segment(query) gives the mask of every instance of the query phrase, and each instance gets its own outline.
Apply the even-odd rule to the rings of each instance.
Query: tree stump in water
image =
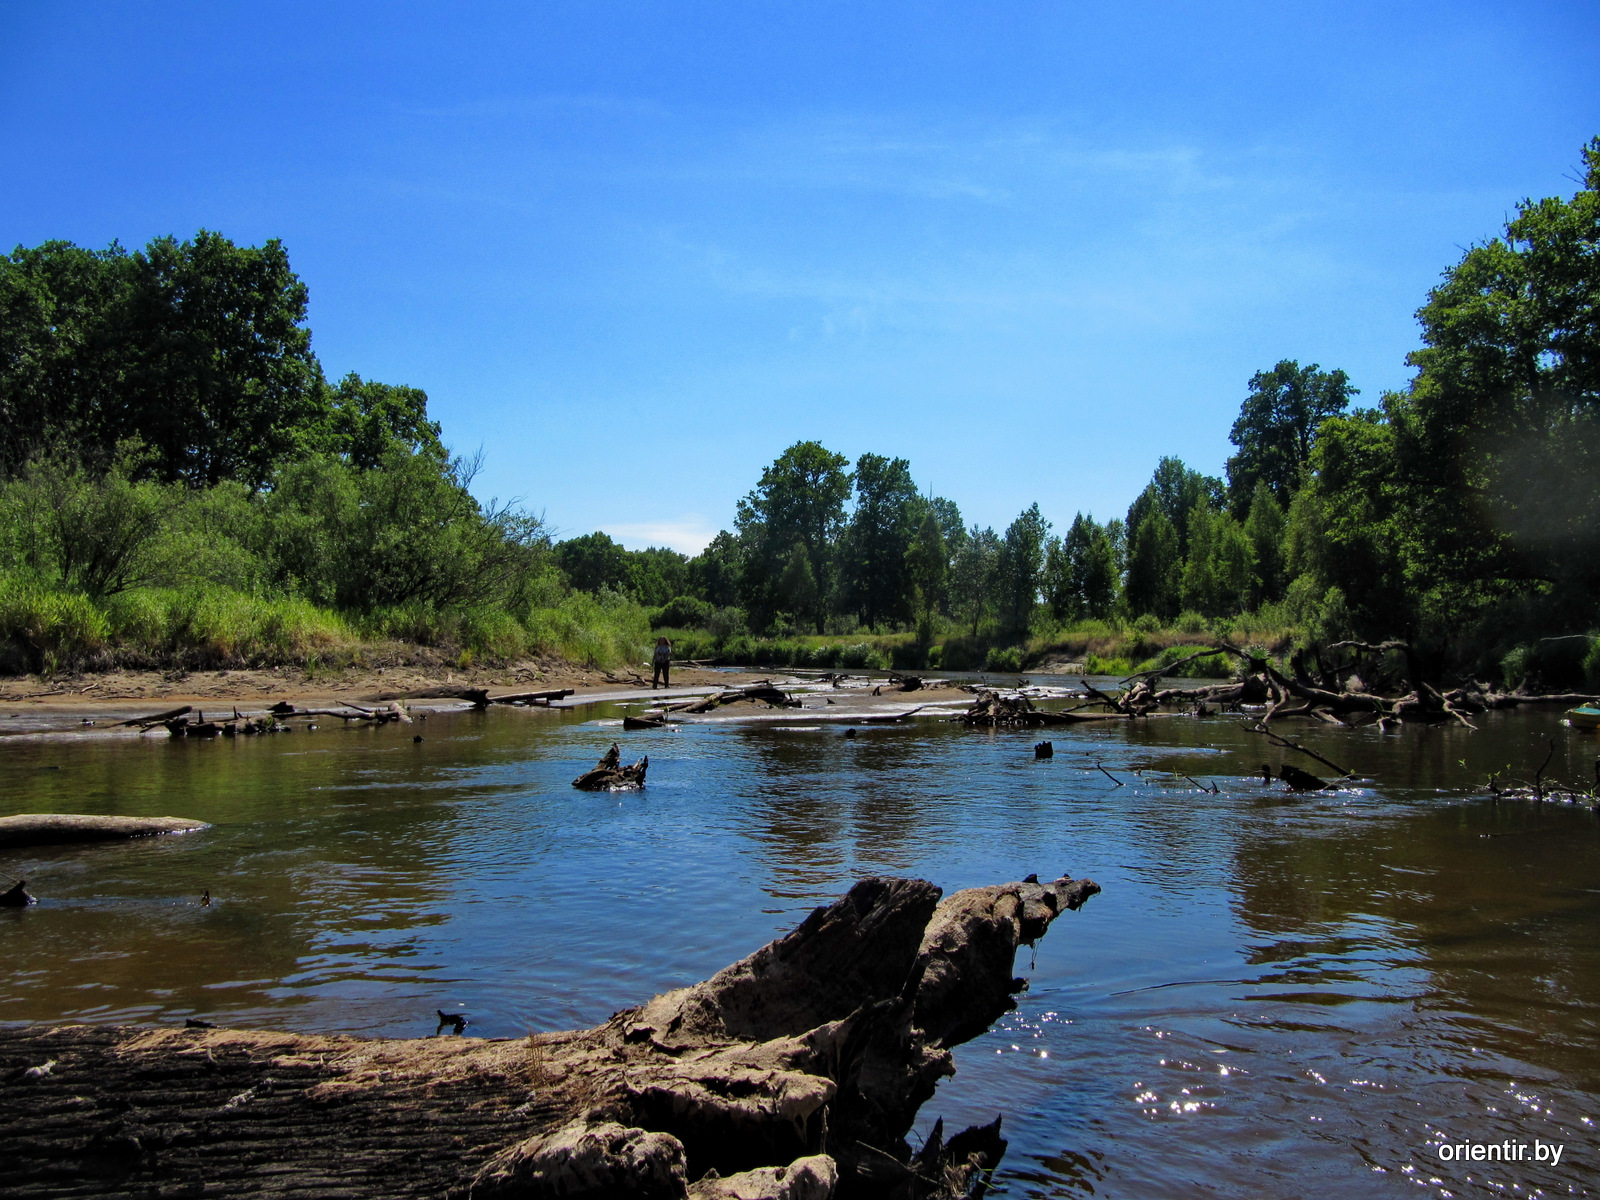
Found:
[[[1029,881],[961,891],[940,902],[940,889],[921,880],[873,878],[811,915],[794,931],[695,986],[664,994],[593,1029],[502,1040],[452,1037],[392,1040],[212,1029],[40,1026],[0,1030],[0,1193],[41,1197],[180,1194],[462,1198],[658,1196],[674,1200],[952,1197],[969,1193],[1004,1150],[998,1124],[930,1140],[914,1159],[905,1138],[919,1109],[953,1067],[950,1051],[1015,1006],[1015,952],[1100,889],[1088,880]]]
[[[625,766],[620,763],[620,749],[616,742],[601,758],[594,769],[573,780],[573,786],[581,790],[608,791],[634,790],[644,786],[648,765],[648,755],[633,764]]]

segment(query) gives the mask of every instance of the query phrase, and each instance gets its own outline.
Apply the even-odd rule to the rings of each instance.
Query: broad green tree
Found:
[[[1227,463],[1233,511],[1242,514],[1252,499],[1258,483],[1265,483],[1282,505],[1287,505],[1298,487],[1322,421],[1345,412],[1351,397],[1358,393],[1343,370],[1322,371],[1317,363],[1302,368],[1295,360],[1282,360],[1270,370],[1256,373],[1249,382],[1249,392],[1229,436],[1238,451]]]
[[[595,532],[558,543],[555,547],[556,563],[566,574],[573,587],[585,592],[597,592],[603,588],[627,589],[631,582],[631,567],[628,551],[604,532]]]
[[[757,486],[739,502],[737,520],[744,566],[741,579],[741,595],[756,627],[763,628],[776,611],[795,612],[780,591],[780,580],[796,541],[803,543],[819,596],[827,597],[834,583],[834,551],[845,521],[845,505],[851,485],[847,459],[814,441],[801,441],[788,448],[763,473]],[[817,631],[822,633],[823,617],[821,604],[816,606]]]
[[[1398,477],[1407,499],[1403,517],[1415,585],[1430,592],[1429,608],[1446,630],[1488,603],[1541,595],[1553,621],[1574,629],[1600,614],[1600,137],[1584,147],[1585,182],[1571,199],[1523,200],[1502,236],[1471,247],[1433,290],[1418,314],[1424,346],[1408,358],[1418,373],[1407,392],[1390,398],[1385,411],[1395,431]]]
[[[905,576],[906,553],[917,530],[919,499],[906,459],[888,459],[871,453],[859,457],[853,476],[856,504],[842,540],[840,564],[847,601],[869,627],[907,615],[911,588]]]

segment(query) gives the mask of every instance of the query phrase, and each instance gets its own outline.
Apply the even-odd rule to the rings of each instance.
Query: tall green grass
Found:
[[[396,642],[431,648],[462,666],[553,656],[599,668],[646,661],[652,639],[646,610],[630,601],[603,602],[585,593],[571,593],[515,615],[497,607],[438,611],[422,605],[385,609],[354,618],[294,596],[260,596],[218,586],[132,589],[101,600],[23,575],[0,575],[0,671],[11,673],[125,666],[199,669],[310,664],[339,667],[374,657],[392,657]]]

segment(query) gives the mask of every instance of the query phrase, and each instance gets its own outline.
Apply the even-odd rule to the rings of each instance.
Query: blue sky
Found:
[[[1571,193],[1582,142],[1600,132],[1600,6],[1592,3],[988,3],[100,4],[0,2],[0,243],[134,244],[207,226],[245,243],[281,237],[310,289],[314,345],[327,370],[422,386],[455,449],[484,449],[481,496],[518,497],[568,536],[602,528],[634,547],[655,541],[691,551],[732,520],[734,503],[787,444],[810,437],[853,458],[865,451],[908,457],[916,478],[998,529],[1034,499],[1061,530],[1078,510],[1121,513],[1164,453],[1219,473],[1248,376],[1284,357],[1346,368],[1368,403],[1403,381],[1424,293],[1467,244],[1494,233],[1520,197]]]

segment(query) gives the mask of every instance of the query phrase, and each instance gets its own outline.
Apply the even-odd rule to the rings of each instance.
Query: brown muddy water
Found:
[[[1547,777],[1592,781],[1600,740],[1547,712],[1491,714],[1478,729],[1294,730],[1365,781],[1339,793],[1294,798],[1260,783],[1259,764],[1281,760],[1234,718],[1169,717],[1051,732],[1057,757],[1036,762],[1033,732],[977,732],[932,719],[845,731],[722,725],[622,734],[618,709],[437,714],[418,728],[342,729],[209,743],[149,738],[70,743],[0,740],[0,810],[193,816],[214,824],[203,833],[122,844],[0,852],[0,874],[27,877],[40,905],[0,912],[0,1021],[180,1022],[191,1015],[233,1025],[405,1036],[433,1033],[436,1008],[467,1012],[469,1035],[498,1036],[590,1025],[659,991],[700,979],[780,933],[864,874],[922,875],[949,890],[1043,873],[1093,877],[1105,891],[1041,942],[1018,1011],[957,1053],[958,1070],[923,1111],[956,1127],[1003,1113],[1011,1147],[995,1182],[1006,1197],[1591,1196],[1600,1166],[1600,822],[1572,805],[1487,801],[1480,784],[1491,770],[1527,777],[1556,743]],[[584,795],[568,786],[615,738],[653,763],[642,795]],[[1514,1161],[1441,1159],[1476,1145]],[[1204,794],[1179,773],[1222,789]]]

